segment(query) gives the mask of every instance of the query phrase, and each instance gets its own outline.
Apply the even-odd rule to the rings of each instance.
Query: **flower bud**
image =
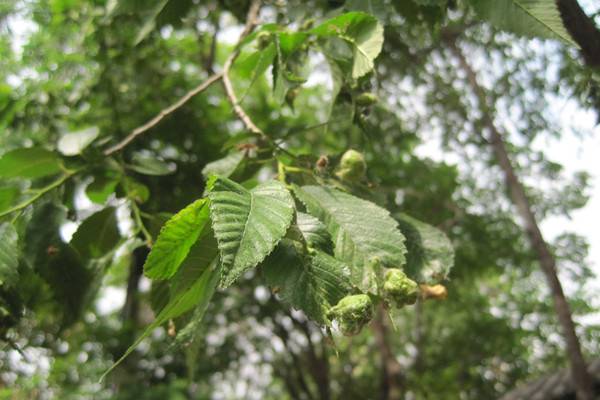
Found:
[[[378,99],[376,95],[375,94],[368,92],[364,92],[366,93],[361,93],[360,95],[356,96],[355,101],[357,105],[362,106],[369,106],[374,104],[377,103]]]
[[[354,181],[359,181],[365,177],[367,166],[363,154],[355,150],[352,149],[345,152],[341,158],[338,172],[336,174],[339,178],[343,180]]]
[[[373,317],[374,312],[372,302],[369,296],[364,294],[357,295],[352,295],[342,298],[337,304],[328,311],[328,318],[337,320],[339,324],[340,330],[344,335],[349,336],[355,335],[360,332],[363,326],[367,324]]]
[[[419,288],[416,282],[407,277],[405,273],[398,269],[391,269],[386,272],[383,288],[384,297],[394,303],[399,309],[405,305],[410,305],[416,302],[419,292]]]

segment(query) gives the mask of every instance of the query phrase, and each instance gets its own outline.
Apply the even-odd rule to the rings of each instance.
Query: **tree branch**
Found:
[[[559,10],[564,25],[571,36],[580,47],[582,55],[586,64],[591,67],[600,68],[600,29],[597,28],[592,18],[587,16],[576,0],[556,0],[556,4]]]
[[[265,133],[255,124],[239,103],[231,82],[229,77],[229,73],[233,63],[240,53],[239,48],[236,48],[227,59],[224,65],[223,72],[223,83],[227,97],[232,106],[234,111],[238,117],[244,124],[249,131],[258,136],[263,138],[266,137]],[[247,35],[251,33],[257,23],[259,10],[260,10],[260,0],[253,0],[248,11],[245,27],[239,38],[238,43],[240,43]]]
[[[157,125],[163,118],[171,114],[182,106],[191,99],[191,98],[205,90],[214,83],[223,77],[223,73],[218,73],[212,75],[199,85],[187,93],[176,102],[161,111],[153,118],[144,124],[136,128],[126,137],[120,142],[104,151],[104,156],[109,156],[121,150],[140,135]]]
[[[524,223],[524,227],[532,248],[537,255],[541,269],[544,274],[553,297],[555,310],[562,329],[563,338],[566,344],[567,355],[571,365],[571,378],[576,389],[577,399],[582,400],[592,400],[594,396],[591,380],[583,357],[579,340],[577,336],[569,305],[565,297],[564,292],[556,271],[556,261],[543,237],[525,190],[516,173],[508,154],[504,140],[494,121],[494,112],[492,106],[488,103],[485,90],[478,82],[477,75],[468,62],[462,51],[454,41],[450,39],[447,43],[450,49],[457,59],[461,68],[466,74],[468,83],[477,98],[482,114],[482,121],[490,133],[490,144],[500,167],[504,174],[505,182],[512,201]]]

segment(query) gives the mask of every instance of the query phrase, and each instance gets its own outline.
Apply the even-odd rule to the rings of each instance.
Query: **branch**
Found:
[[[580,47],[585,62],[591,67],[600,68],[600,30],[596,26],[593,19],[587,16],[576,0],[556,0],[556,4],[560,12],[561,18],[565,27],[575,41]]]
[[[211,85],[223,77],[223,73],[218,73],[212,75],[199,85],[187,93],[181,98],[179,100],[168,107],[162,110],[153,118],[144,124],[136,128],[126,137],[120,142],[104,151],[104,156],[109,156],[121,150],[140,135],[157,125],[163,118],[171,114],[191,99],[191,98],[205,90]]]
[[[230,55],[225,62],[223,70],[223,83],[227,97],[232,106],[234,111],[238,117],[244,124],[249,131],[260,137],[266,137],[265,133],[259,128],[255,124],[239,103],[231,82],[229,78],[229,73],[234,61],[238,57],[240,52],[238,46]],[[239,38],[238,43],[240,43],[247,35],[251,33],[257,23],[259,8],[260,10],[260,0],[253,0],[248,11],[245,27]]]

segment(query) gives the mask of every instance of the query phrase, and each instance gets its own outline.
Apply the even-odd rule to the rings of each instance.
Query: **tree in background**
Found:
[[[2,142],[0,204],[0,296],[2,300],[3,381],[9,397],[190,398],[494,398],[526,378],[570,361],[579,399],[593,398],[582,355],[598,348],[594,326],[575,327],[571,316],[592,313],[584,283],[593,276],[585,262],[586,242],[569,233],[547,244],[537,225],[546,215],[564,215],[585,204],[586,172],[569,177],[532,144],[538,136],[565,134],[549,113],[548,94],[576,96],[585,107],[593,96],[594,74],[570,57],[577,42],[588,65],[587,47],[561,19],[561,2],[473,1],[331,2],[157,1],[144,4],[131,1],[87,2],[56,0],[2,5],[0,136]],[[433,135],[443,143],[444,154],[456,158],[455,166],[420,156],[417,147]],[[37,25],[20,52],[13,45],[15,20]],[[576,288],[567,305],[557,273],[556,260],[571,267],[568,278]],[[118,287],[125,295],[122,309],[110,312],[101,307]],[[536,44],[498,30],[551,39]],[[539,279],[538,264],[549,283],[550,293]],[[548,300],[553,297],[560,329]]]

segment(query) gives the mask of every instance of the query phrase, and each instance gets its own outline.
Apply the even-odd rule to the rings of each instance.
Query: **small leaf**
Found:
[[[329,309],[350,292],[352,288],[349,278],[350,271],[347,266],[334,258],[320,251],[316,251],[309,257],[303,254],[301,244],[288,239],[283,239],[271,255],[263,262],[263,271],[267,284],[286,302],[295,308],[301,310],[311,319],[323,325],[329,325],[329,321],[326,315]]]
[[[335,257],[348,264],[352,269],[352,275],[353,283],[362,289],[367,290],[371,287],[371,283],[364,281],[368,267],[375,261],[377,265],[392,268],[401,268],[405,262],[405,254],[404,237],[397,227],[397,222],[390,216],[388,211],[370,202],[332,188],[317,186],[295,187],[294,191],[309,213],[319,219],[326,227],[333,240]]]
[[[535,36],[546,38],[559,39],[572,45],[577,46],[570,36],[563,24],[558,8],[554,0],[469,0],[480,17],[487,20],[498,28],[529,37]]]
[[[209,228],[209,213],[208,200],[204,199],[199,199],[186,207],[171,218],[162,228],[154,245],[144,265],[144,272],[146,276],[152,279],[167,279],[173,276],[177,271],[189,252],[191,248],[203,232]]]
[[[333,247],[331,238],[324,224],[316,218],[311,215],[297,211],[296,219],[296,223],[306,242],[310,247],[322,250],[323,251],[329,253],[333,251]]]
[[[18,235],[13,225],[9,223],[4,223],[0,225],[0,285],[13,285],[17,282],[18,276]]]
[[[0,159],[0,178],[20,178],[33,179],[56,174],[61,171],[61,164],[60,159],[57,154],[42,148],[34,147],[30,148],[22,148],[14,150],[4,154]]]
[[[117,224],[116,211],[114,207],[109,207],[93,214],[82,222],[73,236],[70,243],[79,253],[84,259],[93,258],[100,258],[104,256],[117,245],[121,237],[120,236]]]
[[[176,168],[174,164],[168,163],[154,156],[146,155],[139,153],[134,153],[132,160],[132,164],[128,166],[133,170],[141,174],[147,175],[158,176],[167,175],[171,174],[175,172]]]
[[[454,249],[449,239],[443,232],[436,228],[404,214],[395,214],[394,216],[399,222],[401,230],[406,238],[406,245],[408,250],[407,257],[407,262],[404,270],[409,277],[417,282],[430,284],[437,283],[444,280],[447,276],[454,263]]]
[[[86,129],[62,135],[57,144],[57,148],[63,155],[70,156],[74,156],[79,154],[90,144],[96,139],[99,133],[98,127],[91,127]]]
[[[104,205],[111,194],[115,192],[116,187],[119,182],[116,178],[104,176],[95,176],[93,182],[88,185],[85,190],[86,195],[93,203]]]
[[[342,39],[352,46],[353,52],[352,78],[356,79],[366,74],[372,70],[374,66],[374,60],[379,54],[382,48],[384,38],[383,31],[383,27],[376,18],[368,14],[360,12],[350,12],[331,19],[309,32],[321,37],[337,37]]]
[[[292,221],[294,210],[294,200],[283,184],[277,181],[268,181],[250,190],[228,179],[215,176],[208,184],[212,224],[219,247],[223,269],[223,275],[221,286],[227,287],[243,274],[247,270],[254,267],[264,259],[274,248],[279,241],[285,234]]]
[[[205,310],[209,302],[213,295],[221,273],[221,268],[216,257],[209,267],[204,270],[201,275],[192,280],[189,286],[174,294],[167,305],[163,308],[152,323],[146,328],[142,334],[109,369],[102,375],[101,380],[117,366],[147,337],[151,334],[153,330],[169,320],[177,317],[188,311],[194,307],[201,307]]]
[[[231,176],[240,165],[244,158],[244,153],[239,151],[234,151],[229,154],[225,157],[207,164],[202,170],[202,174],[206,177],[213,175],[217,175],[225,177]]]

